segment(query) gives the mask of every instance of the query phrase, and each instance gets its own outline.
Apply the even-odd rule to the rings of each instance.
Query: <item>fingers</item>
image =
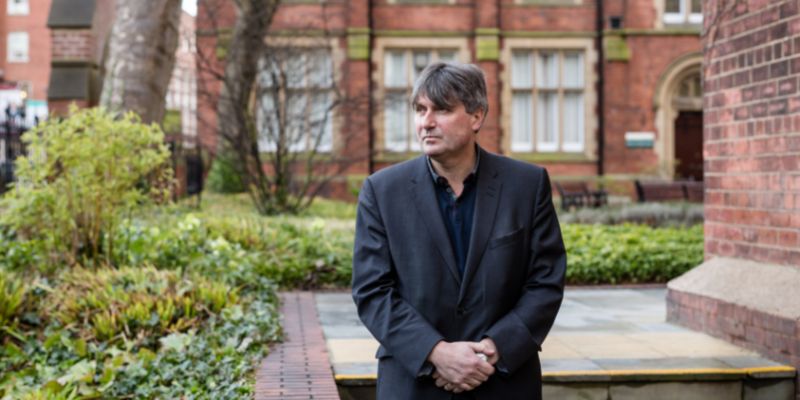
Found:
[[[487,347],[483,340],[480,342],[467,342],[470,348],[476,353],[482,353],[486,354],[487,349],[485,348]]]
[[[450,383],[444,379],[440,377],[436,378],[435,379],[435,385],[438,387],[442,388],[446,386],[446,385]]]

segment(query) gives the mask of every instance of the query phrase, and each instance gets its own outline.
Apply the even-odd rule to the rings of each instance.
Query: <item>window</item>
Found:
[[[28,52],[29,44],[29,37],[27,32],[12,32],[8,34],[8,38],[7,49],[8,47],[7,58],[8,62],[24,63],[29,61],[29,56]]]
[[[440,60],[455,60],[457,49],[452,49],[387,49],[384,55],[384,74],[383,81],[385,90],[383,102],[384,128],[384,148],[388,151],[399,152],[416,151],[420,149],[419,144],[414,133],[413,120],[414,115],[410,103],[410,98],[414,83],[424,68],[432,62]]]
[[[693,24],[697,24],[702,23],[702,13],[701,0],[665,0],[664,18],[664,22],[668,24],[684,24],[688,23]]]
[[[511,152],[580,152],[584,151],[585,121],[585,100],[584,53],[579,51],[545,50],[518,50],[511,53]]]
[[[29,15],[29,4],[28,0],[8,0],[7,5],[7,11],[8,15]]]
[[[259,131],[259,148],[263,151],[275,151],[279,146],[296,152],[305,151],[330,152],[333,146],[333,136],[332,111],[334,98],[333,87],[333,68],[330,51],[326,49],[303,49],[294,48],[283,51],[273,51],[270,56],[261,60],[258,87],[259,104],[255,113]]]

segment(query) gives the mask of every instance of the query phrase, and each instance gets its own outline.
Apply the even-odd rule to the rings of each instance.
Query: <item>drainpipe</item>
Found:
[[[596,0],[596,49],[598,56],[598,61],[597,70],[598,74],[597,87],[597,100],[598,104],[597,109],[598,122],[597,137],[598,150],[597,173],[599,177],[604,175],[604,90],[604,61],[605,63],[603,40],[604,21],[603,0]]]
[[[373,95],[373,64],[371,61],[374,50],[374,20],[372,12],[372,1],[366,1],[367,23],[369,31],[369,52],[370,56],[367,62],[367,116],[368,120],[367,124],[368,128],[368,175],[375,173],[375,164],[374,160],[375,152],[375,133],[374,120],[372,117],[374,109],[372,93]]]

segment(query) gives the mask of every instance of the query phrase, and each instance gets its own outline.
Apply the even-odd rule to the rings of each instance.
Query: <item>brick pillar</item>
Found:
[[[800,15],[797,0],[770,1],[744,0],[735,3],[715,0],[703,3],[705,28],[704,90],[705,228],[706,263],[669,283],[668,304],[668,319],[753,349],[768,357],[800,368],[800,258],[800,95]]]
[[[369,0],[350,0],[347,5],[347,22],[346,35],[347,58],[343,66],[342,83],[348,99],[348,104],[338,109],[344,120],[341,131],[343,138],[342,154],[346,154],[354,162],[349,169],[349,173],[363,175],[370,173],[370,160],[374,146],[371,140],[371,116],[372,112],[370,100],[371,90],[370,85],[371,73],[370,68],[371,40]]]
[[[474,44],[476,61],[484,72],[487,84],[489,111],[479,135],[479,144],[490,152],[501,152],[502,146],[502,135],[500,127],[500,87],[499,76],[500,70],[499,66],[500,38],[499,13],[500,7],[499,0],[477,1],[474,8],[476,24]]]

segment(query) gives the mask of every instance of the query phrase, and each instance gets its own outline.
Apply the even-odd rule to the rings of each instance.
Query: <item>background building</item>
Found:
[[[177,133],[181,136],[175,139],[180,141],[184,147],[192,148],[196,146],[197,126],[197,99],[195,24],[193,16],[184,11],[181,15],[180,28],[180,40],[176,51],[174,68],[167,92],[166,105],[167,113],[165,118],[174,119],[173,124],[179,127],[179,132],[167,132],[173,134]]]
[[[50,0],[6,0],[0,2],[0,31],[4,39],[0,42],[0,76],[5,83],[0,91],[0,120],[5,121],[10,113],[27,125],[32,125],[37,117],[41,119],[46,118],[48,110],[46,101],[50,71],[51,43],[50,34],[46,22],[50,7]]]
[[[332,146],[331,152],[365,152],[364,160],[349,169],[350,177],[361,177],[380,168],[416,156],[417,144],[413,138],[412,113],[406,101],[415,77],[429,62],[442,59],[479,63],[489,82],[490,111],[478,141],[487,149],[548,167],[555,180],[595,181],[602,175],[604,184],[616,192],[631,194],[635,178],[688,179],[702,180],[702,111],[700,30],[703,18],[698,0],[606,0],[601,3],[589,0],[428,0],[334,0],[317,3],[285,0],[271,23],[270,35],[288,47],[315,49],[327,47],[315,64],[334,70],[335,84],[351,96],[365,95],[371,98],[370,110],[362,115],[348,115],[331,121],[332,142],[351,136],[359,138],[347,146]],[[233,10],[211,8],[202,0],[198,12],[199,52],[213,55],[218,46],[213,29],[233,25]],[[213,97],[201,100],[199,130],[202,142],[213,152],[216,132],[215,120],[202,120],[216,109]],[[213,88],[212,78],[200,72],[199,86]]]

